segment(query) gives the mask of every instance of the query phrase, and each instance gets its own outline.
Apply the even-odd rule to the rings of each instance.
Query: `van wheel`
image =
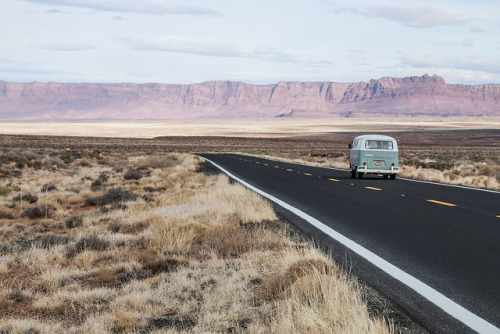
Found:
[[[353,178],[354,179],[356,175],[356,173],[355,169],[350,169],[350,174],[351,178]]]
[[[383,179],[387,179],[389,176],[390,175],[384,174],[383,175]]]
[[[390,177],[391,180],[395,180],[396,178],[396,174],[391,174]]]
[[[357,179],[362,179],[363,177],[363,173],[358,172],[356,173]]]

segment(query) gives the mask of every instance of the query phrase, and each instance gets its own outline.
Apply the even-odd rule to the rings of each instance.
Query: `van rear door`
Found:
[[[394,145],[392,141],[388,140],[366,140],[365,144],[364,157],[367,164],[367,169],[378,170],[390,170],[393,163],[397,164],[397,151],[394,150]]]

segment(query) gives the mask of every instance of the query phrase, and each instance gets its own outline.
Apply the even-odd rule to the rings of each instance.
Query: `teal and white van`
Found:
[[[391,137],[383,135],[363,135],[355,138],[352,144],[349,144],[350,152],[350,172],[352,178],[361,178],[366,174],[377,174],[381,175],[385,178],[395,179],[399,171],[399,158],[397,141]]]

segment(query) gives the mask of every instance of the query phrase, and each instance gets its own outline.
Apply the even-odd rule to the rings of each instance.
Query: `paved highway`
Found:
[[[283,207],[281,211],[286,213],[301,229],[316,236],[323,242],[332,246],[338,260],[352,268],[355,273],[399,305],[432,332],[441,333],[500,333],[500,192],[486,191],[399,179],[385,180],[377,176],[367,176],[360,180],[351,179],[348,171],[293,164],[234,154],[202,154],[205,158],[235,178],[258,191]]]

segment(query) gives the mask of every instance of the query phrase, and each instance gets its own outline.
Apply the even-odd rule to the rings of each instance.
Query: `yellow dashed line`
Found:
[[[304,173],[304,175],[311,176],[313,175],[309,173]]]
[[[260,164],[261,163],[257,161],[256,164]]]
[[[332,181],[337,182],[341,182],[337,179],[330,178],[329,180]]]
[[[274,168],[281,168],[278,166],[274,166]]]
[[[268,166],[268,164],[266,163],[263,165]]]
[[[443,205],[452,207],[456,206],[455,204],[451,204],[451,203],[444,202],[433,200],[428,200],[426,201],[430,202]]]
[[[406,195],[405,194],[401,194],[402,197],[406,197]]]
[[[382,189],[373,187],[364,187],[367,189],[379,191],[383,190]]]
[[[291,171],[290,172],[294,170],[292,169],[287,169],[287,171]]]

